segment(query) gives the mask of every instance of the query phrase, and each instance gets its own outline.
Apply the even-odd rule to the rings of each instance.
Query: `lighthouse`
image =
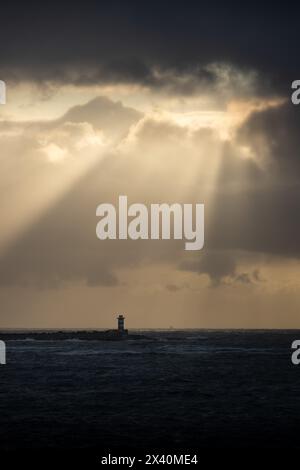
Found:
[[[124,325],[125,317],[121,314],[120,314],[117,319],[118,321],[118,331],[120,334],[124,334],[125,332]]]
[[[125,317],[121,314],[120,313],[117,317],[118,326],[114,329],[108,330],[105,333],[108,339],[113,340],[120,340],[128,338],[128,331],[124,326]]]

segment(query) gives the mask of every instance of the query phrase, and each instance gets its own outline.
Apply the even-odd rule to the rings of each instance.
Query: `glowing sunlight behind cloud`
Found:
[[[231,66],[215,64],[203,74],[187,73],[180,76],[172,71],[153,70],[154,83],[57,84],[49,82],[42,86],[30,81],[10,87],[8,106],[1,108],[0,125],[1,165],[0,189],[6,196],[0,199],[0,209],[6,222],[0,233],[0,252],[2,256],[1,289],[5,295],[6,286],[29,286],[34,299],[34,289],[45,288],[45,309],[50,309],[54,299],[51,288],[62,287],[67,303],[71,293],[81,292],[82,298],[77,304],[78,314],[84,302],[92,303],[96,300],[95,286],[110,311],[125,307],[131,312],[133,324],[137,326],[157,326],[160,314],[154,315],[148,325],[146,319],[149,312],[145,300],[157,296],[157,309],[165,309],[166,315],[160,326],[168,325],[170,312],[176,312],[179,326],[221,326],[217,305],[227,311],[231,324],[252,326],[249,310],[245,303],[243,317],[231,312],[232,302],[242,302],[243,297],[252,302],[253,291],[267,302],[273,302],[270,296],[281,296],[274,282],[271,295],[267,280],[275,266],[273,259],[276,249],[268,262],[262,264],[260,254],[269,248],[257,242],[247,218],[253,221],[254,207],[262,211],[258,216],[265,220],[265,195],[260,188],[273,187],[273,177],[267,170],[264,156],[268,151],[256,152],[269,142],[257,135],[253,142],[249,121],[255,113],[271,112],[285,105],[285,100],[276,96],[261,97],[256,94],[257,76],[244,74]],[[114,202],[119,194],[127,194],[130,202],[152,203],[157,202],[204,203],[206,231],[205,253],[185,255],[176,243],[121,244],[100,246],[95,237],[95,208],[101,202]],[[37,306],[33,300],[29,306],[34,317]],[[200,303],[206,308],[199,318],[198,310]],[[143,303],[143,322],[137,318]],[[52,324],[57,324],[59,312],[51,318]],[[255,204],[252,193],[263,201]],[[294,286],[292,278],[287,284],[287,290]],[[278,262],[280,266],[285,264],[284,255]],[[189,312],[181,315],[187,304]],[[207,79],[211,73],[215,80]]]

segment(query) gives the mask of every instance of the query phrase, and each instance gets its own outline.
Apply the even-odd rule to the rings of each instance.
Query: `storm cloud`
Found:
[[[199,84],[204,87],[213,86],[217,80],[216,71],[208,66],[218,63],[227,63],[249,73],[254,72],[260,76],[257,92],[272,92],[286,95],[286,85],[296,78],[300,67],[297,48],[298,20],[298,5],[288,8],[279,4],[248,2],[242,4],[218,2],[189,2],[188,6],[183,6],[182,2],[174,1],[171,5],[158,2],[123,2],[119,1],[101,2],[88,1],[83,4],[66,2],[42,4],[32,1],[6,3],[1,7],[0,54],[0,69],[4,79],[11,81],[32,80],[36,81],[80,84],[111,83],[134,83],[151,87],[175,87],[183,93],[189,93],[198,89]],[[181,79],[190,76],[188,80]]]

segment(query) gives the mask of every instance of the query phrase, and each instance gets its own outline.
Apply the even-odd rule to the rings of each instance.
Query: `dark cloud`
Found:
[[[0,50],[0,69],[4,79],[21,81],[27,79],[75,83],[131,82],[154,86],[167,85],[154,74],[155,69],[172,71],[174,76],[190,73],[204,83],[214,81],[214,75],[205,68],[211,62],[224,62],[233,64],[244,70],[257,70],[261,75],[261,82],[265,91],[270,87],[282,93],[286,92],[292,80],[296,79],[300,67],[297,47],[299,6],[295,5],[254,2],[225,2],[189,2],[188,7],[178,1],[163,4],[157,1],[145,2],[136,1],[126,2],[113,1],[107,2],[88,1],[84,3],[52,2],[42,5],[37,2],[6,2],[1,9]]]
[[[171,292],[177,292],[179,291],[181,287],[174,284],[168,284],[165,286],[168,291]]]
[[[121,138],[126,136],[131,125],[137,122],[142,116],[142,114],[133,108],[126,107],[120,102],[115,102],[105,97],[98,97],[83,105],[74,106],[59,119],[53,122],[54,125],[59,125],[65,122],[79,123],[83,122],[87,122],[93,125],[93,128],[103,130],[106,136],[116,138]]]
[[[251,278],[249,274],[244,272],[239,274],[235,277],[235,281],[239,282],[243,284],[251,284]]]
[[[211,211],[208,204],[206,211],[211,217],[206,233],[207,247],[214,249],[239,249],[254,252],[262,252],[280,256],[285,256],[299,258],[300,254],[299,238],[300,234],[300,222],[297,216],[300,210],[300,156],[299,152],[300,144],[299,130],[300,122],[300,112],[297,107],[289,103],[262,111],[253,113],[237,132],[237,143],[248,146],[254,158],[240,159],[234,150],[234,145],[228,145],[224,152],[217,185],[217,191]]]
[[[299,236],[300,232],[300,222],[297,216],[300,210],[300,190],[299,185],[295,185],[279,187],[270,187],[220,194],[216,196],[210,223],[206,233],[207,246],[219,249],[237,249],[255,252],[262,252],[280,256],[294,257],[299,258],[300,254]],[[208,206],[206,212],[210,211]]]
[[[187,260],[182,262],[179,267],[182,270],[193,272],[200,274],[207,274],[211,281],[211,286],[218,286],[225,277],[229,277],[233,278],[236,273],[236,261],[235,257],[232,253],[226,252],[217,252],[207,251],[207,252],[199,254],[196,259]]]
[[[234,251],[206,251],[208,252],[198,254],[196,257],[184,261],[179,264],[179,269],[185,271],[193,272],[199,274],[205,274],[210,278],[210,287],[216,287],[222,284],[230,284],[235,283],[247,285],[256,283],[262,281],[259,270],[255,269],[250,272],[238,272],[238,266],[240,255]]]
[[[241,142],[247,142],[259,160],[266,163],[269,171],[276,175],[282,184],[287,179],[291,182],[295,182],[299,181],[300,175],[300,109],[289,101],[283,105],[258,112],[253,113],[239,131],[238,137]]]

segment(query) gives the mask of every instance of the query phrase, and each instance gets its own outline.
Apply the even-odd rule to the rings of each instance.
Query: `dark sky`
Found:
[[[200,68],[214,61],[225,61],[247,69],[254,69],[262,74],[261,84],[265,92],[269,89],[284,92],[287,83],[294,79],[300,67],[298,50],[299,6],[290,6],[285,2],[276,3],[256,2],[187,2],[125,1],[47,2],[9,2],[1,6],[0,53],[0,69],[17,80],[28,78],[59,81],[74,80],[81,82],[126,81],[150,84],[160,86],[153,74],[153,66],[166,70],[195,70],[207,80],[215,79]],[[80,64],[81,69],[75,80],[69,72]]]

